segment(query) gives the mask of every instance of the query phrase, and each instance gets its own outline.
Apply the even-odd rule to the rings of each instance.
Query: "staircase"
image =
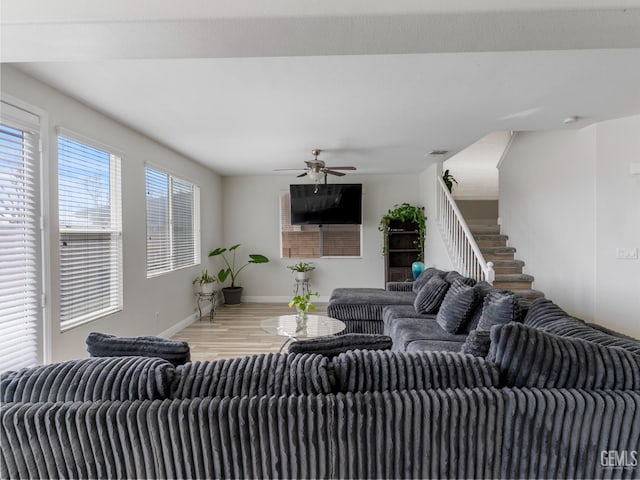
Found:
[[[495,273],[494,286],[501,289],[510,290],[521,296],[532,300],[545,295],[541,292],[532,289],[533,276],[522,273],[525,262],[515,259],[516,248],[507,245],[508,236],[500,234],[500,227],[495,220],[472,220],[467,224],[486,262],[492,262]]]

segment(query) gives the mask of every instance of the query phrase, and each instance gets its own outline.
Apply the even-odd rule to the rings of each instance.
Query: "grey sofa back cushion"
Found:
[[[384,351],[363,351],[357,350],[340,354],[331,361],[334,369],[337,392],[358,392],[415,389],[448,388],[467,388],[497,386],[499,381],[497,368],[483,359],[451,352],[406,352]]]
[[[583,321],[569,315],[562,309],[551,301],[545,298],[539,298],[532,302],[524,321],[525,324],[560,336],[578,338],[603,345],[623,348],[635,354],[640,356],[640,341],[633,338],[610,331],[604,327],[587,324]]]
[[[325,336],[295,341],[290,344],[288,349],[288,353],[310,353],[322,355],[331,358],[341,353],[351,350],[386,350],[391,348],[392,344],[392,340],[389,336],[372,334],[348,333],[349,334],[339,335]]]
[[[467,285],[463,279],[456,279],[451,285],[447,292],[437,313],[436,320],[441,327],[447,332],[455,334],[464,333],[466,325],[470,322],[472,316],[478,304],[479,298],[478,294],[473,286]]]
[[[92,357],[100,357],[135,356],[155,357],[162,358],[177,366],[185,363],[190,360],[190,349],[187,342],[173,340],[155,336],[126,337],[122,337],[96,332],[91,332],[86,339],[87,350]]]
[[[216,397],[233,396],[246,396],[267,395],[272,396],[310,394],[324,394],[332,392],[332,380],[329,368],[329,360],[322,355],[310,354],[280,354],[270,353],[238,358],[189,363],[177,368],[179,382],[171,397],[179,399],[212,396]]]
[[[429,267],[422,272],[414,281],[412,284],[413,293],[417,294],[428,281],[434,276],[443,277],[448,273],[433,267]]]
[[[502,325],[511,322],[521,320],[520,307],[516,296],[512,292],[504,291],[495,291],[487,294],[483,302],[482,312],[476,329],[488,331],[495,325]]]
[[[450,286],[448,282],[439,276],[432,276],[429,280],[420,290],[417,294],[414,301],[414,306],[417,312],[423,314],[433,314],[437,312]]]
[[[640,357],[620,348],[603,346],[579,339],[562,337],[518,323],[512,323],[507,325],[494,327],[491,331],[491,346],[487,359],[495,363],[500,370],[501,380],[505,386],[523,387],[552,388],[609,389],[640,389]]]
[[[118,358],[90,358],[51,364],[33,368],[27,368],[17,371],[0,373],[0,394],[3,402],[38,402],[116,400],[149,400],[168,398],[172,384],[175,378],[175,368],[171,363],[157,358],[131,357]]]

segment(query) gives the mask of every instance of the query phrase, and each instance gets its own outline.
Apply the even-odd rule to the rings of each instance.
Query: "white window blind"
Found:
[[[40,302],[41,280],[38,171],[40,160],[39,147],[39,117],[2,102],[2,117],[0,125],[0,356],[0,371],[13,370],[38,365],[42,359],[42,327]]]
[[[60,320],[63,329],[108,315],[122,309],[122,245],[120,156],[59,134],[58,141],[59,248],[60,254]]]
[[[147,241],[147,278],[178,269],[195,265],[200,263],[199,199],[199,188],[193,184],[151,167],[145,167],[146,183]]]

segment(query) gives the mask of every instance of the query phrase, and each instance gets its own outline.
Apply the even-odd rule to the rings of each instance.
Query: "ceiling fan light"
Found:
[[[313,170],[308,172],[307,176],[313,180],[313,181],[317,183],[321,181],[323,177],[323,172],[317,171],[313,171]]]

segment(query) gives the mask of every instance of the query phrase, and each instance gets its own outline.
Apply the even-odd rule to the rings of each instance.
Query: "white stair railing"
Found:
[[[495,278],[495,273],[492,262],[486,262],[455,201],[452,197],[442,178],[437,177],[439,187],[438,191],[437,214],[439,226],[450,253],[451,258],[457,271],[462,274],[478,281],[484,280],[492,285]]]

